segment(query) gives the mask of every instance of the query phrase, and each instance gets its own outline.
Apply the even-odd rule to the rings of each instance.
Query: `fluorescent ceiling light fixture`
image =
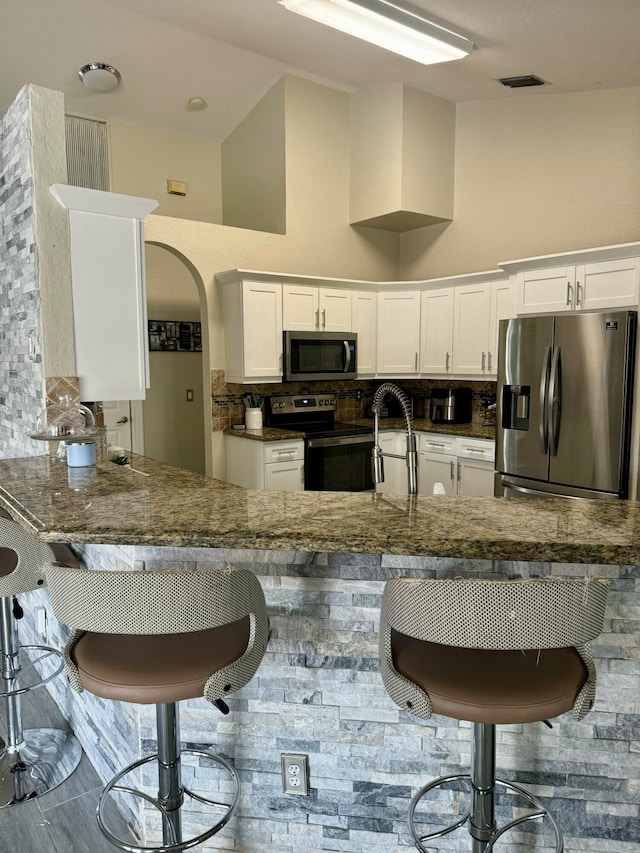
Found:
[[[470,54],[474,46],[473,42],[424,18],[419,10],[399,0],[312,0],[278,0],[286,9],[426,65],[460,59]]]

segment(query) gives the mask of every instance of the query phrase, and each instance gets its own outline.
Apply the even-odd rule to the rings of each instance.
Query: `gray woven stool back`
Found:
[[[44,542],[38,540],[32,535],[27,532],[16,522],[0,515],[0,547],[8,548],[16,553],[18,559],[14,569],[9,574],[0,574],[0,597],[5,597],[31,591],[42,587],[46,584],[45,569],[53,563],[55,559],[52,549]]]

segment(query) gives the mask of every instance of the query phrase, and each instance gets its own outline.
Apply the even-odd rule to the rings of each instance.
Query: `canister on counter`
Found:
[[[70,467],[84,467],[91,466],[96,464],[96,446],[94,441],[89,441],[85,442],[69,442],[66,447],[67,465]]]

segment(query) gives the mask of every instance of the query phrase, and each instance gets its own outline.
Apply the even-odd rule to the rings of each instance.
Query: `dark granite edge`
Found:
[[[279,532],[259,534],[248,534],[231,530],[213,535],[187,535],[164,532],[159,535],[130,533],[122,534],[93,531],[87,534],[68,529],[43,531],[28,525],[43,541],[73,544],[103,544],[107,545],[188,548],[258,550],[287,550],[305,552],[353,553],[380,556],[434,557],[476,560],[481,559],[489,560],[607,565],[640,565],[640,547],[587,545],[576,543],[548,543],[501,540],[439,540],[431,542],[412,542],[410,549],[406,544],[396,545],[391,539],[372,543],[370,536],[353,536],[346,538],[316,535],[308,538]]]

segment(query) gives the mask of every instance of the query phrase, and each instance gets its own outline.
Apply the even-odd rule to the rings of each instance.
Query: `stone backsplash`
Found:
[[[269,383],[250,385],[226,383],[224,370],[212,370],[211,377],[212,427],[215,432],[244,422],[243,396],[250,393],[263,397],[283,394],[314,393],[335,393],[337,405],[336,420],[350,420],[362,417],[366,408],[371,402],[376,389],[384,380],[348,380],[339,382]],[[488,398],[495,399],[496,383],[487,381],[424,380],[398,380],[397,384],[411,397],[425,400],[425,409],[427,413],[432,389],[472,387],[472,419],[474,423],[482,424],[485,418],[485,402]]]

